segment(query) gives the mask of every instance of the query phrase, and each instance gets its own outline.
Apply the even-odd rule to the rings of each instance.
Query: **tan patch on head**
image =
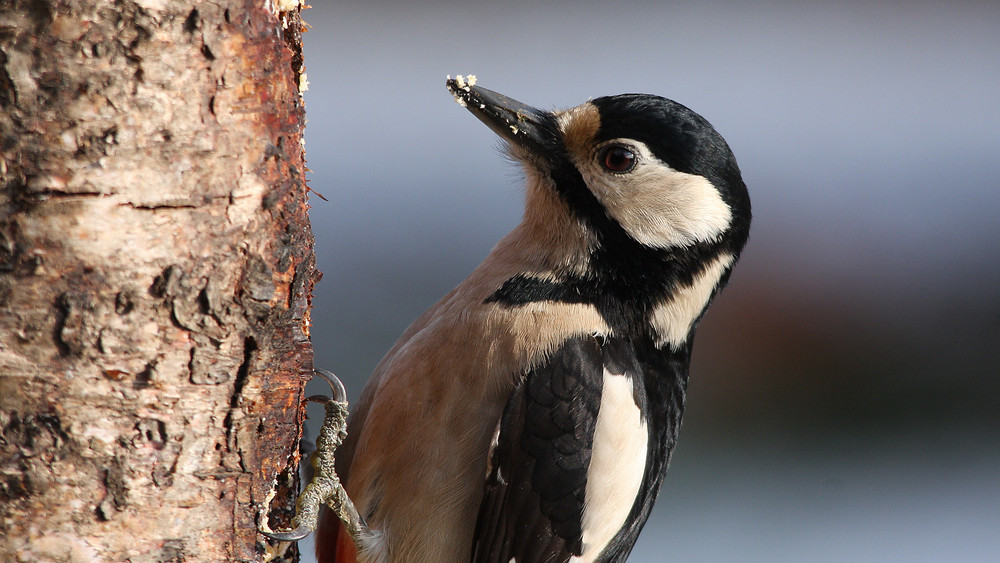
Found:
[[[589,154],[592,150],[595,138],[601,126],[601,121],[598,108],[589,102],[587,102],[558,114],[557,118],[564,137],[564,144],[571,155],[577,157]]]

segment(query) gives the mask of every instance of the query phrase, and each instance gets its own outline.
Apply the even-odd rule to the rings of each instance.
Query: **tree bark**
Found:
[[[0,10],[0,561],[262,561],[274,556],[255,529],[275,480],[281,485],[275,505],[288,507],[295,487],[303,387],[313,368],[309,324],[310,293],[316,279],[303,164],[300,22],[298,0],[2,0]]]

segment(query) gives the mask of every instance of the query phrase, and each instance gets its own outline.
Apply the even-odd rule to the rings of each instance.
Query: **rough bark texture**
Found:
[[[1,0],[0,13],[0,561],[262,561],[270,556],[255,527],[275,479],[286,488],[294,486],[303,384],[311,373],[312,351],[308,336],[310,290],[316,280],[301,143],[304,118],[301,94],[298,0]]]

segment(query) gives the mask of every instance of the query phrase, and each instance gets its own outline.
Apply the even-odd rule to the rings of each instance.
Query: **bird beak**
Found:
[[[498,93],[475,85],[475,78],[459,76],[454,79],[449,77],[446,82],[446,86],[457,102],[466,108],[501,137],[513,145],[526,149],[535,156],[550,162],[556,162],[561,154],[561,134],[555,117],[553,113],[537,109]]]

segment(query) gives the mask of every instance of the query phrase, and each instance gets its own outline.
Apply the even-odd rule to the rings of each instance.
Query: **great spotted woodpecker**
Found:
[[[349,534],[336,518],[324,518],[317,541],[320,562],[443,562],[508,563],[625,561],[647,518],[666,472],[682,418],[694,330],[712,299],[726,283],[748,237],[751,218],[750,198],[733,154],[722,136],[702,117],[679,103],[651,94],[627,94],[597,98],[565,111],[542,111],[476,85],[473,77],[459,77],[446,83],[454,98],[504,139],[512,157],[523,164],[527,183],[524,221],[498,243],[482,264],[462,283],[416,320],[379,364],[349,420],[347,440],[338,453],[337,467],[365,531]]]

